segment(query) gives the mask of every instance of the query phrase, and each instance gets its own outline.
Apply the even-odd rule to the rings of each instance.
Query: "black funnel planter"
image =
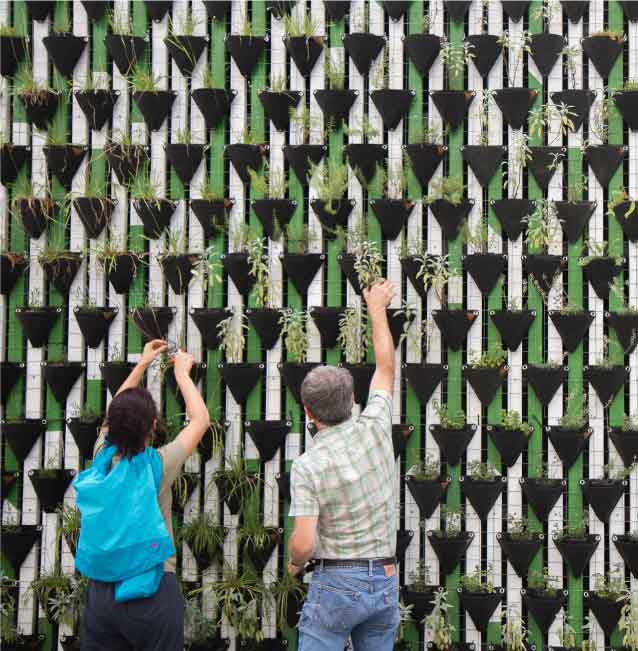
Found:
[[[292,425],[291,421],[275,420],[252,420],[245,423],[246,429],[251,438],[258,450],[262,462],[267,462],[273,459],[277,452],[283,445]]]
[[[447,377],[448,369],[447,365],[428,363],[409,363],[402,365],[404,376],[419,400],[422,406],[426,405],[434,392],[441,382]]]
[[[78,197],[73,200],[73,204],[89,238],[97,238],[101,234],[105,227],[110,221],[113,210],[115,206],[115,202],[109,198],[87,197]]]
[[[629,367],[619,366],[606,367],[600,366],[590,366],[584,368],[584,379],[590,383],[601,401],[605,407],[609,406],[614,397],[629,379]]]
[[[330,349],[335,347],[338,343],[339,325],[339,321],[345,311],[345,307],[331,307],[313,306],[310,310],[310,314],[319,332],[321,341],[322,348]]]
[[[578,312],[572,311],[563,312],[550,310],[549,316],[557,331],[562,341],[564,351],[571,353],[576,351],[578,347],[587,333],[596,313],[583,311]]]
[[[123,253],[116,256],[114,265],[112,267],[109,265],[105,272],[108,280],[117,294],[123,294],[127,293],[136,274],[139,259],[135,253]]]
[[[348,33],[343,38],[343,42],[346,53],[353,61],[360,74],[364,76],[368,75],[372,62],[379,56],[385,45],[386,41],[384,37],[378,35],[366,33]]]
[[[359,282],[357,273],[354,267],[355,255],[351,253],[342,253],[337,256],[338,261],[342,272],[347,279],[355,293],[360,296],[362,293],[362,289]]]
[[[407,315],[405,311],[400,311],[393,308],[387,308],[386,310],[388,322],[395,349],[398,348],[400,341],[405,329],[413,322],[415,314],[411,312]]]
[[[614,102],[625,123],[627,124],[628,128],[634,131],[638,129],[638,91],[616,91],[613,95]]]
[[[531,35],[530,44],[531,56],[539,71],[543,77],[548,77],[559,59],[566,44],[565,38],[561,35],[543,32]]]
[[[227,223],[227,216],[234,204],[234,200],[227,198],[217,200],[191,199],[190,206],[198,221],[202,227],[204,238],[209,239],[217,236],[225,231]]]
[[[444,199],[438,199],[430,204],[430,210],[440,226],[445,238],[449,240],[457,237],[463,224],[467,218],[474,205],[474,199],[464,199],[458,204],[454,204]]]
[[[86,46],[88,41],[87,37],[74,36],[72,33],[54,33],[51,35],[47,36],[42,39],[43,44],[56,69],[66,78],[72,77],[74,69]]]
[[[72,180],[80,166],[86,154],[87,150],[85,146],[67,145],[48,145],[43,148],[43,152],[45,157],[49,173],[55,175],[63,186],[67,189],[70,189]]]
[[[313,145],[303,144],[301,145],[284,145],[283,148],[284,157],[294,171],[299,181],[303,185],[309,184],[309,176],[311,168],[311,164],[318,165],[323,158],[327,150],[326,145]]]
[[[28,121],[32,123],[41,130],[47,130],[50,122],[56,112],[59,100],[59,93],[47,90],[42,90],[35,93],[25,93],[18,96],[25,110]]]
[[[404,451],[408,442],[411,437],[414,430],[414,426],[409,424],[392,424],[392,436],[395,459],[399,457]]]
[[[22,275],[26,269],[28,260],[23,254],[3,253],[0,256],[0,294],[6,295],[10,294],[17,281]]]
[[[211,20],[216,20],[223,21],[230,12],[231,6],[231,0],[203,0],[208,18]]]
[[[507,262],[507,256],[495,253],[483,253],[481,254],[471,254],[463,257],[463,265],[472,278],[483,295],[487,295],[496,285],[501,275],[506,272]]]
[[[184,144],[178,143],[165,145],[166,155],[171,165],[181,181],[184,185],[188,185],[202,161],[204,150],[204,145],[192,144]]]
[[[623,145],[607,145],[591,145],[586,148],[585,153],[585,158],[603,188],[607,188],[616,171],[620,166],[627,150]]]
[[[15,181],[19,172],[25,164],[29,155],[30,147],[10,144],[5,144],[0,146],[0,182],[4,185],[10,185]]]
[[[579,22],[589,7],[590,0],[560,0],[563,9],[571,22],[575,24]]]
[[[494,99],[501,112],[504,119],[511,128],[517,130],[522,128],[526,122],[528,117],[528,113],[535,100],[538,93],[535,89],[515,87],[501,89],[494,91]]]
[[[540,146],[538,147],[530,147],[531,157],[527,162],[527,167],[537,183],[542,190],[547,190],[560,162],[564,159],[565,151],[562,147],[550,147]]]
[[[319,36],[308,37],[304,36],[284,37],[284,43],[287,51],[294,62],[300,74],[304,77],[308,77],[311,73],[324,47],[323,37]]]
[[[192,91],[191,96],[202,114],[205,121],[207,130],[216,128],[230,113],[230,106],[236,95],[236,90],[228,90],[221,88],[200,88]]]
[[[427,290],[422,280],[418,275],[422,265],[420,260],[413,256],[407,256],[400,259],[402,273],[407,277],[417,293],[423,300],[427,300]]]
[[[285,385],[299,405],[302,405],[301,396],[301,385],[307,374],[319,364],[315,363],[296,363],[288,362],[279,364],[278,365],[281,377]]]
[[[176,92],[165,90],[158,90],[154,91],[137,91],[133,93],[133,98],[140,111],[145,122],[151,131],[158,131],[170,113],[176,96]]]
[[[82,263],[82,253],[66,251],[63,256],[51,261],[43,262],[42,265],[45,275],[50,283],[52,283],[56,290],[64,296],[68,296],[70,291],[71,286]]]
[[[491,438],[501,457],[501,461],[508,467],[514,466],[521,454],[528,444],[530,435],[521,430],[507,430],[498,426],[488,426],[487,430]]]
[[[504,477],[500,477],[494,480],[476,480],[466,476],[460,479],[461,489],[462,493],[467,497],[470,503],[481,520],[485,520],[488,516],[505,487],[507,479]]]
[[[266,46],[267,41],[267,37],[259,36],[251,36],[229,35],[226,38],[226,46],[232,58],[245,78],[250,78],[252,72]]]
[[[155,22],[160,22],[171,8],[173,3],[172,0],[145,0],[145,4],[150,18]]]
[[[233,491],[233,487],[228,478],[223,475],[217,474],[214,479],[216,485],[217,485],[220,501],[224,502],[232,515],[237,515],[243,507],[242,501],[236,491]],[[256,475],[252,475],[249,480],[253,487],[256,486],[258,479]]]
[[[552,287],[556,277],[562,270],[566,263],[566,259],[558,255],[544,254],[530,254],[523,257],[526,267],[527,273],[532,275],[536,287],[544,294],[548,294]]]
[[[53,202],[48,198],[42,199],[40,198],[30,197],[27,199],[19,199],[16,203],[24,229],[31,238],[38,239],[46,229],[47,221],[53,218]]]
[[[482,78],[486,78],[497,60],[502,50],[502,46],[499,42],[498,36],[485,33],[468,35],[464,41],[470,45],[473,56],[472,61],[477,70]]]
[[[636,578],[638,578],[638,540],[630,537],[627,533],[623,535],[613,535],[612,539],[619,553],[629,568],[632,575]]]
[[[536,316],[535,311],[529,310],[517,310],[513,311],[503,310],[498,311],[490,311],[490,316],[501,337],[504,346],[511,351],[514,352],[518,349],[522,341],[527,335],[528,331]]]
[[[208,350],[216,350],[219,346],[219,340],[217,328],[218,324],[223,320],[231,316],[232,311],[226,308],[202,308],[194,308],[190,310],[190,314],[203,339],[204,345]]]
[[[382,0],[380,4],[381,4],[388,15],[393,21],[398,21],[406,14],[409,9],[412,0]]]
[[[175,395],[180,405],[184,408],[184,400],[176,380],[173,366],[169,366],[164,376],[165,383],[170,392]],[[200,381],[207,367],[207,363],[195,363],[191,368],[189,375],[194,384],[197,385]]]
[[[570,243],[575,243],[583,234],[597,205],[595,201],[555,201],[553,204],[562,229]]]
[[[81,0],[81,3],[85,10],[89,19],[94,22],[96,22],[102,19],[110,8],[110,0],[101,1],[89,0]]]
[[[159,238],[170,225],[170,221],[176,207],[176,203],[167,199],[162,198],[160,199],[145,199],[135,200],[133,204],[138,215],[143,225],[143,232],[145,237],[155,240]]]
[[[105,338],[108,333],[110,327],[118,312],[118,307],[88,307],[90,308],[75,306],[74,311],[75,317],[84,338],[86,345],[90,348],[97,348]]]
[[[616,38],[602,34],[582,38],[581,42],[582,50],[587,55],[602,78],[607,79],[616,60],[622,51],[625,40],[624,38]]]
[[[547,636],[549,630],[561,608],[566,604],[566,596],[561,592],[557,597],[548,596],[544,593],[540,593],[529,588],[527,591],[522,591],[524,602],[544,636]]]
[[[599,256],[583,260],[583,269],[585,278],[592,286],[599,298],[606,300],[609,298],[610,289],[614,279],[622,270],[622,263],[617,261],[615,257]]]
[[[358,91],[347,89],[320,89],[313,92],[318,105],[322,112],[326,121],[335,123],[337,126],[343,121],[347,121],[349,117],[349,113],[358,95]]]
[[[397,238],[405,225],[415,205],[413,201],[401,199],[371,199],[370,204],[371,208],[378,220],[385,239],[393,240]]]
[[[336,235],[337,226],[347,230],[348,223],[348,219],[355,205],[355,201],[347,198],[344,198],[338,201],[332,201],[328,207],[323,200],[315,199],[310,202],[312,209],[319,220],[323,228],[325,236],[329,239],[333,239]]]
[[[490,205],[499,221],[507,238],[513,241],[517,240],[526,227],[526,219],[535,211],[535,202],[527,199],[500,199],[490,201]]]
[[[354,383],[354,401],[363,408],[367,403],[371,380],[376,368],[376,364],[372,363],[368,363],[354,364],[344,363],[343,367],[347,369],[352,375]]]
[[[591,430],[587,429],[573,429],[561,426],[551,426],[546,428],[549,434],[549,438],[558,456],[566,469],[570,468],[580,455],[586,446],[591,435]]]
[[[634,313],[607,313],[607,323],[614,331],[623,349],[625,355],[631,354],[638,343],[638,314]]]
[[[180,496],[176,488],[176,481],[172,487],[172,513],[183,514],[185,505],[186,505],[199,483],[199,473],[183,472],[181,477],[184,479],[183,491]],[[198,570],[202,571],[200,564],[201,556],[208,557],[208,553],[204,552],[202,555],[194,556],[198,566]],[[217,557],[213,553],[211,562]]]
[[[488,624],[497,607],[502,600],[504,592],[503,588],[497,588],[495,593],[479,592],[474,593],[459,589],[461,605],[469,614],[477,629],[483,633],[487,631]]]
[[[2,553],[10,563],[16,575],[19,575],[20,568],[36,542],[40,539],[41,535],[42,527],[38,525],[17,525],[19,526],[2,527]]]
[[[404,48],[407,55],[416,68],[419,74],[423,77],[428,75],[431,67],[439,54],[441,46],[441,37],[433,34],[411,34],[404,37]]]
[[[325,258],[324,254],[314,253],[305,253],[301,254],[293,253],[285,253],[280,258],[283,266],[290,281],[302,297],[307,295],[308,290],[317,273],[322,265]]]
[[[422,520],[430,518],[436,509],[442,502],[444,498],[448,487],[450,483],[450,479],[441,477],[433,480],[419,480],[408,474],[405,478],[406,487],[407,486],[419,509],[419,515]]]
[[[241,252],[223,254],[221,258],[222,264],[224,269],[228,274],[232,280],[237,290],[242,296],[247,297],[255,283],[255,278],[250,272],[250,265],[248,261],[248,254]]]
[[[264,155],[268,148],[266,145],[255,145],[238,143],[240,144],[225,145],[225,152],[243,183],[248,183],[250,180],[249,169],[257,171],[261,168]]]
[[[620,619],[623,606],[623,602],[619,602],[613,599],[603,598],[597,595],[596,592],[584,592],[584,607],[592,611],[597,620],[604,632],[606,637],[610,637],[613,633]]]
[[[281,317],[281,310],[270,308],[247,308],[245,311],[249,321],[255,329],[261,341],[263,350],[270,350],[278,341],[281,331],[280,319]]]
[[[623,11],[624,16],[631,22],[635,22],[638,21],[638,6],[631,0],[619,0],[619,4]]]
[[[431,97],[444,122],[449,124],[453,131],[462,124],[467,115],[469,107],[475,96],[475,91],[459,90],[439,90],[430,92]]]
[[[106,34],[104,41],[105,45],[108,52],[122,75],[127,76],[135,66],[138,60],[142,59],[146,50],[147,44],[144,38],[138,36],[111,34]]]
[[[412,541],[413,535],[413,530],[398,529],[397,532],[396,550],[395,555],[399,562],[403,562],[407,549]]]
[[[384,88],[386,89],[375,90],[370,93],[371,100],[377,109],[383,121],[384,128],[388,130],[393,130],[397,128],[399,124],[408,114],[415,92],[411,90]]]
[[[271,121],[277,130],[286,132],[290,125],[290,111],[298,105],[301,95],[300,91],[287,90],[278,92],[263,90],[258,93],[259,99],[262,105],[267,118]]]
[[[109,163],[121,184],[126,185],[140,172],[140,168],[149,160],[148,148],[141,145],[123,145],[111,143],[105,149],[105,154]]]
[[[628,468],[638,460],[638,431],[628,430],[623,430],[619,428],[610,428],[610,437],[623,461],[624,465]]]
[[[589,479],[585,480],[580,480],[581,490],[586,502],[590,505],[601,522],[608,522],[611,515],[624,493],[627,482],[622,480],[602,479]]]
[[[0,75],[4,77],[12,77],[17,69],[18,63],[25,58],[27,51],[27,46],[24,36],[18,36],[4,35],[0,37]]]
[[[570,89],[551,93],[551,98],[554,104],[559,105],[562,103],[570,107],[571,112],[576,114],[570,117],[573,127],[570,129],[574,132],[578,131],[586,118],[588,118],[590,109],[596,97],[595,92],[587,89]]]
[[[484,188],[488,186],[497,170],[501,167],[506,148],[502,146],[471,146],[467,145],[461,147],[462,156],[469,166],[476,177],[480,185]]]
[[[552,510],[563,493],[565,492],[566,484],[565,480],[559,479],[533,478],[529,477],[519,479],[523,493],[532,509],[541,522],[547,521]]]
[[[554,396],[558,389],[567,378],[567,369],[561,366],[539,366],[531,364],[523,368],[526,373],[527,381],[534,391],[535,395],[543,406],[547,406]]]
[[[403,150],[407,155],[413,172],[423,189],[426,190],[428,184],[444,158],[448,148],[445,146],[433,144],[409,144],[403,146]]]
[[[192,77],[193,71],[207,44],[208,40],[205,36],[185,35],[177,35],[173,34],[163,39],[168,51],[184,77]]]
[[[560,540],[554,539],[557,548],[564,560],[570,568],[572,574],[576,577],[582,576],[584,571],[600,541],[600,536],[596,535],[589,535],[584,538],[565,538]]]
[[[46,430],[46,420],[36,419],[21,419],[19,420],[1,421],[2,427],[3,435],[18,463],[22,465],[33,447],[38,438],[44,434]]]
[[[543,543],[544,535],[537,533],[533,533],[530,538],[513,538],[510,534],[497,532],[496,536],[503,552],[519,577],[523,577],[527,576],[529,568],[535,556],[542,547]]]
[[[463,377],[470,385],[483,406],[488,406],[496,396],[497,392],[501,387],[507,375],[507,367],[505,366],[499,368],[479,367],[468,367],[463,368]]]
[[[257,384],[262,375],[264,365],[260,363],[223,363],[218,365],[219,373],[238,404],[242,404],[246,402],[250,394]]]
[[[25,376],[26,372],[26,368],[25,364],[21,362],[17,363],[11,362],[0,362],[0,398],[3,405],[5,404],[14,387],[19,379]]]
[[[154,307],[140,307],[131,309],[131,318],[134,324],[141,334],[144,341],[150,341],[154,339],[165,339],[168,334],[168,328],[174,317],[175,312],[174,308],[166,306],[158,306]]]
[[[32,346],[35,348],[40,348],[48,343],[49,336],[52,329],[62,312],[62,308],[53,306],[44,306],[42,307],[36,307],[16,308],[16,316],[20,322],[24,333]]]
[[[251,206],[261,223],[268,238],[273,240],[279,239],[286,229],[297,207],[297,202],[289,199],[256,199],[251,202]]]
[[[447,536],[440,536],[432,531],[428,531],[428,537],[435,553],[439,561],[439,569],[441,574],[446,576],[452,573],[464,556],[474,537],[473,532],[463,532],[458,536],[451,537]]]
[[[636,204],[631,201],[626,201],[615,205],[613,209],[614,215],[621,227],[626,238],[633,242],[638,241],[638,212],[632,207]]]
[[[445,462],[454,466],[459,463],[470,441],[473,437],[477,427],[473,425],[467,425],[462,429],[458,430],[446,429],[439,425],[431,425],[430,430],[436,442],[440,449]]]
[[[444,0],[444,7],[449,16],[451,21],[459,23],[463,22],[471,4],[471,0]]]
[[[445,345],[453,350],[460,350],[463,346],[466,340],[468,332],[478,315],[478,311],[458,310],[451,310],[434,310],[432,314],[434,320],[441,333]]]
[[[325,9],[327,17],[336,22],[344,18],[345,15],[349,12],[350,4],[350,0],[324,0]]]
[[[433,609],[433,600],[436,593],[439,588],[438,586],[426,586],[426,590],[412,590],[410,584],[401,587],[401,598],[406,605],[412,606],[411,615],[412,619],[416,622],[421,622]],[[411,651],[411,645],[407,651]],[[396,651],[403,651],[403,649],[399,649]],[[395,650],[397,648],[395,643]]]
[[[74,94],[76,100],[87,120],[90,129],[95,130],[101,130],[108,121],[112,118],[114,107],[120,94],[119,91],[99,89],[89,91],[79,91]]]
[[[280,532],[275,528],[266,527],[266,531],[269,535],[269,539],[264,546],[257,546],[251,541],[247,541],[240,543],[240,556],[249,559],[258,575],[262,574],[280,539]]]
[[[103,379],[111,395],[114,396],[122,384],[127,378],[135,366],[135,363],[122,361],[100,362],[100,371]]]
[[[170,287],[176,294],[181,295],[186,293],[192,279],[193,271],[201,260],[200,254],[182,254],[180,255],[168,255],[164,256],[159,259],[162,270]]]
[[[529,0],[501,0],[502,7],[509,19],[516,23],[518,23],[527,11],[530,3]]]
[[[100,416],[92,418],[69,418],[66,422],[80,453],[83,458],[88,459],[92,458],[95,444],[98,438],[99,432],[103,420]]]
[[[69,469],[31,469],[28,474],[30,480],[40,503],[40,506],[45,513],[54,513],[62,504],[66,491],[75,475],[75,470]]]
[[[285,472],[283,473],[277,473],[275,477],[278,487],[280,495],[284,501],[291,501],[290,482],[290,472]]]

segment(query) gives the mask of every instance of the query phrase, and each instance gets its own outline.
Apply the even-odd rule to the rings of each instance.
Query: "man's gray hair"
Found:
[[[350,419],[353,406],[353,377],[347,369],[332,366],[317,366],[307,374],[301,386],[301,396],[303,404],[320,423],[327,425],[335,425]]]

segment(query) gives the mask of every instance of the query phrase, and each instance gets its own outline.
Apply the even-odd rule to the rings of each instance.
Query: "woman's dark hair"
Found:
[[[129,458],[143,451],[146,446],[146,441],[153,428],[153,424],[157,417],[157,409],[151,394],[144,388],[138,387],[124,390],[113,399],[109,406],[106,419],[108,430],[106,437],[107,442],[116,446],[120,456]]]

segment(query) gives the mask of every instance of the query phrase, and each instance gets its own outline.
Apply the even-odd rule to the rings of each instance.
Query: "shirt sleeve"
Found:
[[[290,481],[291,489],[291,502],[289,516],[319,516],[319,503],[317,497],[317,493],[312,476],[309,470],[297,461],[292,464]]]
[[[370,392],[366,407],[359,417],[359,421],[372,428],[375,434],[381,437],[391,437],[392,431],[392,397],[386,390],[377,389]]]
[[[186,459],[186,454],[179,440],[177,439],[161,447],[158,451],[162,460],[162,479],[160,487],[160,494],[169,489],[180,474]]]

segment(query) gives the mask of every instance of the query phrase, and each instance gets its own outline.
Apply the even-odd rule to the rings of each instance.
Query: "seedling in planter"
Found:
[[[290,223],[286,229],[286,249],[288,253],[303,254],[310,252],[311,245],[316,239],[316,234],[308,224],[298,224]]]
[[[635,213],[636,208],[636,204],[635,200],[631,199],[625,188],[623,188],[614,192],[611,200],[608,204],[607,216],[614,216],[616,207],[625,203],[628,203],[627,209],[623,214],[626,220]]]
[[[344,354],[347,363],[352,364],[361,364],[365,358],[369,344],[369,335],[367,325],[367,316],[362,307],[349,306],[344,310],[343,314],[339,320],[339,328],[338,343]]]
[[[421,279],[423,283],[426,293],[430,288],[434,290],[442,308],[447,307],[447,295],[446,288],[450,280],[454,276],[459,276],[455,268],[451,266],[447,255],[443,256],[430,256],[427,254],[417,256],[417,259],[420,263],[420,268],[417,274],[417,279]]]
[[[342,57],[340,57],[337,51],[331,49],[327,51],[325,61],[325,73],[328,84],[328,88],[332,90],[344,90],[345,80],[344,62]]]
[[[474,46],[467,42],[456,44],[446,39],[442,43],[440,54],[441,60],[446,67],[448,73],[444,75],[445,82],[448,83],[462,79],[465,68],[476,55],[472,52]]]
[[[255,300],[255,307],[267,307],[270,303],[270,293],[271,289],[268,259],[265,254],[266,248],[266,240],[257,236],[253,236],[247,242],[248,262],[250,266],[249,274],[255,279],[255,283],[253,291]]]
[[[73,553],[75,553],[80,534],[81,516],[79,509],[74,506],[65,505],[57,510],[59,517],[59,526],[57,532],[58,542],[63,536]]]
[[[623,421],[621,427],[621,431],[626,432],[631,432],[638,431],[638,414],[634,414],[628,415],[625,414],[623,417]]]
[[[302,36],[308,38],[312,38],[317,30],[317,23],[308,12],[306,15],[301,19],[290,14],[283,14],[283,20],[284,30],[287,37],[297,37]]]
[[[518,197],[523,183],[523,170],[532,157],[532,152],[529,145],[529,135],[519,131],[515,131],[509,150],[512,152],[509,161],[506,180],[504,182],[504,188],[510,188],[510,196],[514,197]]]
[[[542,0],[533,11],[534,20],[542,20],[544,30],[548,29],[555,14],[560,11],[561,8],[558,0]]]
[[[488,90],[480,90],[480,101],[477,105],[477,113],[479,120],[480,131],[479,132],[479,140],[478,144],[481,146],[489,146],[489,136],[490,114],[492,110],[492,103],[493,92]]]
[[[623,636],[622,641],[623,645],[633,651],[638,651],[638,593],[634,590],[630,597],[630,600],[625,603],[621,611],[621,616],[618,625],[619,629]]]
[[[368,115],[364,115],[359,122],[359,126],[351,128],[345,127],[344,130],[346,134],[349,138],[353,137],[357,138],[361,138],[362,142],[366,143],[379,136],[379,131],[370,123]]]
[[[480,564],[476,566],[474,572],[470,574],[465,574],[461,576],[459,586],[463,591],[473,593],[483,593],[492,594],[496,593],[496,588],[489,578],[494,575],[493,564],[488,563],[486,570],[481,570]]]
[[[241,363],[245,346],[245,333],[248,329],[243,313],[238,312],[219,322],[217,327],[219,343],[219,350],[223,352],[228,363]]]
[[[579,399],[580,391],[575,390],[570,392],[568,399],[568,405],[575,405],[580,403],[580,409],[574,409],[574,413],[566,413],[561,416],[559,420],[559,426],[571,430],[576,430],[585,429],[588,424],[588,402],[587,393],[584,391]]]
[[[447,651],[452,648],[452,637],[455,627],[448,622],[448,612],[450,605],[447,600],[447,590],[440,589],[435,594],[433,600],[433,608],[430,614],[427,615],[424,621],[427,634],[434,647],[439,651]]]
[[[128,16],[124,16],[121,12],[117,13],[109,11],[108,14],[108,23],[109,31],[117,35],[126,35],[130,36],[133,35],[133,26],[131,20]]]
[[[614,109],[613,98],[607,88],[603,88],[599,95],[591,107],[589,122],[589,127],[590,131],[600,143],[607,144],[609,139],[609,120],[610,114]],[[597,142],[593,143],[589,141],[584,141],[581,146],[581,151],[585,152],[588,147],[594,144],[600,144]]]
[[[88,583],[88,578],[62,574],[58,570],[54,570],[50,573],[41,575],[29,585],[29,592],[33,594],[46,613],[47,619],[52,623],[62,624],[72,627],[76,624],[84,604],[86,587]]]
[[[546,597],[555,598],[559,596],[558,577],[549,574],[548,568],[544,566],[543,571],[535,570],[530,573],[528,583],[529,588],[541,594]]]
[[[411,466],[407,473],[415,479],[421,481],[428,481],[437,480],[440,476],[440,462],[430,454],[427,454],[424,460],[418,462]]]
[[[621,564],[616,562],[607,576],[599,573],[594,574],[594,591],[597,597],[616,602],[625,601],[629,595],[626,587]]]
[[[206,616],[198,603],[196,598],[185,599],[184,619],[185,621],[185,637],[187,648],[205,648],[217,641],[220,632],[220,628],[216,620]]]
[[[433,407],[438,417],[440,426],[444,429],[455,430],[462,430],[466,425],[465,413],[461,410],[458,410],[455,414],[451,414],[449,406],[446,404],[440,404],[434,400]]]
[[[276,621],[278,629],[282,630],[289,625],[287,617],[290,608],[289,604],[301,604],[307,593],[303,583],[297,578],[285,571],[281,578],[270,586],[269,592],[275,603],[276,615]]]
[[[531,34],[527,31],[523,31],[520,35],[512,36],[506,29],[498,40],[504,51],[503,59],[506,69],[508,83],[513,84],[517,83],[517,74],[523,60],[523,56],[525,52],[531,55]]]
[[[513,515],[509,515],[507,519],[507,535],[514,540],[529,540],[533,537],[533,533],[530,529],[529,521],[523,515],[519,518]]]
[[[328,213],[333,215],[337,213],[340,207],[342,201],[349,201],[346,197],[348,189],[348,170],[347,165],[330,160],[321,166],[315,165],[311,163],[310,184],[316,194],[317,199],[323,202],[323,209]]]
[[[279,322],[282,327],[281,334],[290,362],[301,364],[305,364],[307,360],[308,346],[309,346],[307,329],[308,315],[307,311],[301,311],[289,309],[282,312]]]
[[[184,522],[180,530],[180,537],[188,546],[195,557],[206,557],[212,560],[223,553],[223,546],[226,533],[224,527],[219,524],[212,513],[208,512],[202,512],[188,522]]]
[[[555,540],[559,541],[567,539],[585,539],[588,534],[589,515],[585,509],[582,516],[578,517],[561,527],[560,525],[556,524],[553,533]]]
[[[530,111],[529,116],[529,132],[531,137],[537,137],[542,138],[545,133],[549,133],[550,127],[555,127],[557,124],[559,128],[550,142],[549,138],[546,144],[551,145],[557,141],[561,143],[561,138],[566,135],[570,130],[574,131],[574,125],[572,119],[577,115],[570,109],[573,108],[561,102],[558,106],[552,102],[548,102]]]
[[[283,169],[276,169],[272,170],[265,166],[263,174],[259,174],[250,167],[248,171],[250,178],[251,187],[262,196],[271,199],[281,199],[285,198],[288,185]]]
[[[430,192],[424,199],[424,203],[428,205],[438,200],[443,200],[455,205],[459,205],[463,199],[465,186],[461,177],[449,177],[441,176],[433,179],[430,184]]]
[[[527,630],[519,613],[511,607],[506,610],[505,620],[501,628],[501,638],[503,647],[507,651],[527,651]]]
[[[562,624],[558,632],[558,635],[561,647],[568,649],[575,649],[577,640],[576,636],[576,632],[571,625],[571,621],[569,617],[563,614]]]
[[[468,463],[468,477],[473,480],[478,481],[495,481],[500,475],[493,465],[476,460],[475,460]]]
[[[424,561],[419,560],[416,565],[414,570],[409,572],[407,586],[408,584],[411,590],[417,592],[426,592],[432,585],[430,565]]]
[[[550,245],[553,241],[560,227],[557,220],[553,203],[544,199],[536,200],[534,213],[524,220],[527,222],[527,234],[524,240],[530,251],[546,253]]]
[[[362,289],[367,289],[373,285],[382,278],[382,267],[383,257],[379,249],[377,242],[366,240],[358,242],[353,252],[355,257],[354,264],[354,268],[358,278],[359,284]]]

